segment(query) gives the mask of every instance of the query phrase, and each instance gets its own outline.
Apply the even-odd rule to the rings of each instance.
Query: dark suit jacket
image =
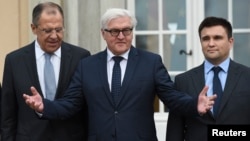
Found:
[[[118,102],[117,107],[114,106],[107,78],[107,50],[82,60],[75,73],[71,82],[70,86],[65,95],[64,99],[55,102],[51,102],[47,100],[44,101],[44,106],[43,118],[67,118],[73,115],[83,107],[83,103],[87,103],[89,119],[88,126],[88,141],[114,141],[117,137],[116,141],[137,141],[146,140],[155,141],[157,140],[154,120],[154,110],[153,106],[156,93],[164,103],[174,110],[179,110],[186,114],[190,112],[197,114],[196,107],[197,101],[188,96],[186,98],[185,94],[179,93],[173,89],[173,84],[163,64],[160,56],[152,53],[147,52],[131,47],[129,55],[121,92]]]
[[[25,93],[27,94],[31,94],[30,89],[31,86],[35,86],[42,96],[42,93],[39,81],[36,67],[35,48],[34,42],[28,45],[10,53],[6,56],[4,70],[2,89],[2,141],[83,141],[84,135],[84,126],[86,126],[82,119],[86,116],[83,112],[80,112],[75,116],[70,119],[66,120],[43,120],[39,119],[37,115],[25,102],[22,95]],[[67,43],[63,42],[61,46],[61,66],[60,71],[57,91],[56,95],[56,99],[61,97],[68,86],[71,78],[75,69],[81,58],[89,56],[90,52],[82,48],[71,45]]]
[[[2,92],[1,94],[2,88],[1,83],[0,85],[0,120],[1,122],[1,116],[2,118],[1,113],[1,96]],[[1,136],[1,131],[0,129],[0,135]],[[1,127],[1,123],[0,122],[0,127]],[[1,138],[0,136],[0,139],[0,141],[1,141]]]
[[[185,141],[203,141],[207,141],[207,124],[250,124],[250,112],[249,108],[250,98],[250,88],[249,84],[250,80],[250,69],[246,67],[231,60],[229,67],[228,74],[220,107],[219,110],[218,117],[215,119],[211,112],[209,112],[201,117],[197,118],[186,118],[182,116],[178,116],[170,112],[168,120],[167,129],[167,137],[166,141]],[[204,71],[204,64],[203,64],[191,70],[177,76],[176,75],[175,83],[178,90],[184,91],[190,94],[194,97],[196,97],[198,92],[201,91],[205,84]]]

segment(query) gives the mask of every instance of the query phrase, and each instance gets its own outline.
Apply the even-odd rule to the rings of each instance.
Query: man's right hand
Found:
[[[32,86],[30,89],[32,93],[32,96],[25,94],[23,94],[23,98],[24,98],[26,103],[29,107],[33,109],[37,112],[39,113],[43,113],[44,107],[43,101],[41,95],[37,92],[36,88]]]

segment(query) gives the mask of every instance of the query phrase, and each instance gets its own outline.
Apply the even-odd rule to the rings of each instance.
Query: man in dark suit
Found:
[[[249,85],[250,77],[250,69],[230,59],[229,54],[233,46],[232,27],[230,23],[225,19],[217,17],[206,17],[201,23],[199,27],[199,35],[203,53],[205,57],[204,63],[197,67],[175,77],[175,83],[176,89],[186,92],[193,97],[197,97],[197,93],[202,89],[204,85],[209,85],[208,96],[213,94],[212,87],[213,89],[213,79],[214,73],[211,69],[215,66],[220,66],[222,70],[218,73],[223,91],[221,99],[218,103],[219,105],[217,114],[215,114],[215,107],[201,117],[193,118],[176,115],[170,110],[167,126],[167,132],[166,141],[206,141],[208,137],[207,132],[207,125],[212,124],[246,124],[250,125],[250,112],[249,108],[250,98],[250,89]],[[215,100],[215,105],[217,104]]]
[[[204,113],[212,107],[215,96],[207,97],[205,94],[208,87],[205,87],[201,94],[194,99],[187,95],[175,90],[173,84],[167,71],[163,64],[160,56],[155,54],[138,49],[132,46],[133,33],[133,29],[136,25],[136,20],[127,10],[114,8],[106,11],[101,20],[101,32],[103,37],[107,44],[107,49],[96,54],[81,61],[75,72],[70,85],[64,97],[57,101],[52,102],[46,99],[43,101],[33,86],[30,88],[34,96],[23,94],[27,104],[38,112],[42,114],[42,118],[57,119],[57,118],[66,119],[70,117],[83,108],[86,102],[88,110],[88,141],[126,141],[157,140],[154,119],[154,111],[153,104],[156,93],[164,103],[173,110],[180,111],[186,115],[198,116],[198,111]],[[112,75],[115,58],[121,58],[120,65],[121,74],[119,82],[123,86],[113,87],[114,80]],[[114,93],[115,88],[118,92],[120,87],[120,93]],[[199,104],[197,109],[197,99]],[[117,94],[115,97],[113,94]]]
[[[2,129],[1,127],[2,135],[2,141],[83,141],[86,137],[85,133],[86,123],[81,119],[88,118],[84,112],[80,112],[66,120],[40,120],[36,114],[26,105],[22,95],[25,93],[30,93],[30,87],[35,85],[42,97],[46,97],[45,93],[44,73],[43,75],[45,60],[44,53],[52,54],[51,59],[55,73],[56,83],[56,92],[55,99],[62,97],[64,92],[68,86],[74,71],[81,58],[89,56],[90,52],[82,48],[63,42],[64,26],[64,19],[63,12],[60,6],[54,3],[48,2],[44,3],[39,3],[33,10],[33,17],[31,26],[33,33],[37,35],[37,37],[35,41],[28,45],[10,53],[6,56],[4,70],[2,88]]]

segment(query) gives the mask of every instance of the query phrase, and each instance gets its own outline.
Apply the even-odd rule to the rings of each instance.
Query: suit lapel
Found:
[[[194,84],[194,88],[196,93],[199,94],[200,92],[203,88],[205,84],[204,71],[204,66],[203,64],[198,67],[197,68],[192,75],[192,83]]]
[[[195,93],[197,93],[197,97],[205,85],[204,69],[204,62],[203,64],[197,67],[197,68],[192,75],[192,82],[194,85]],[[211,111],[210,112],[209,110],[208,115],[213,118],[213,115]]]
[[[27,69],[29,75],[29,79],[31,79],[31,85],[35,86],[35,87],[42,97],[43,97],[41,88],[38,76],[36,63],[35,48],[35,42],[34,42],[30,44],[25,51],[24,58],[23,56],[25,64],[25,65]]]
[[[229,70],[228,68],[228,73],[225,86],[222,98],[220,108],[219,106],[218,117],[220,113],[223,108],[225,107],[228,100],[231,96],[233,91],[237,85],[238,82],[240,77],[241,71],[233,61],[230,61]]]
[[[120,95],[117,104],[118,102],[118,106],[121,101],[121,98],[122,100],[124,95],[125,95],[127,88],[130,83],[129,83],[131,80],[134,72],[136,68],[136,64],[138,63],[138,57],[139,59],[138,53],[136,48],[132,47],[131,48],[129,54],[128,60],[127,62],[127,66],[125,71],[124,78],[122,84],[121,93]]]
[[[67,46],[63,43],[62,42],[61,49],[61,60],[59,76],[58,84],[55,98],[60,97],[59,94],[61,95],[63,94],[62,92],[65,88],[64,83],[67,82],[67,77],[71,77],[69,76],[70,72],[71,65],[72,59],[72,53],[70,47]]]
[[[110,103],[114,106],[113,100],[109,86],[107,72],[107,50],[103,50],[105,51],[100,52],[100,54],[98,54],[98,60],[99,58],[97,68],[99,72],[99,76],[101,79],[101,83],[103,84],[105,93]]]

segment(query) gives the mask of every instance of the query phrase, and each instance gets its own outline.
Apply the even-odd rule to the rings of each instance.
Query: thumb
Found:
[[[204,87],[201,92],[200,95],[201,96],[206,96],[207,92],[209,87],[208,86],[204,86]]]

